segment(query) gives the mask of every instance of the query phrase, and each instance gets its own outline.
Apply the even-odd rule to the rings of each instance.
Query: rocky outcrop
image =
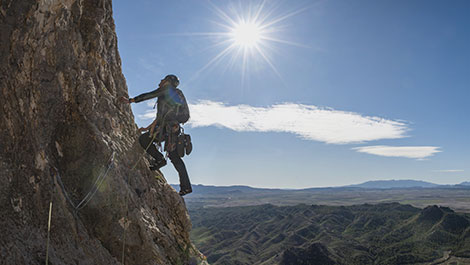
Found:
[[[112,14],[111,0],[1,0],[0,5],[0,243],[0,264],[45,264],[49,202],[53,203],[51,223],[49,258],[50,264],[119,264],[124,260],[126,264],[187,264],[191,255],[199,253],[192,246],[189,237],[191,225],[183,200],[164,180],[150,171],[142,149],[137,142],[137,130],[130,107],[117,102],[118,96],[127,96],[127,89],[121,66]],[[98,188],[91,201],[78,212],[73,208],[94,187]],[[100,177],[103,182],[94,183]],[[111,166],[107,175],[103,174]]]

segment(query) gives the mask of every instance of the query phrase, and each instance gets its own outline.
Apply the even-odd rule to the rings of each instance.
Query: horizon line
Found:
[[[211,187],[221,187],[226,188],[239,186],[257,189],[282,190],[302,190],[311,189],[334,188],[355,188],[354,186],[360,185],[369,182],[392,181],[412,181],[423,182],[434,185],[439,186],[455,186],[460,185],[463,183],[470,182],[470,180],[452,184],[449,183],[445,184],[440,184],[432,182],[422,180],[408,179],[388,179],[386,180],[370,180],[356,184],[349,184],[338,186],[322,186],[310,187],[300,188],[278,187],[268,187],[252,186],[245,184],[220,185],[208,184],[204,184],[200,183],[196,184],[193,183],[192,186],[198,185],[202,186]],[[169,185],[176,186],[180,185],[176,183],[169,183]],[[423,187],[417,186],[413,186],[411,187],[402,187],[404,188]],[[361,188],[360,186],[356,188]]]

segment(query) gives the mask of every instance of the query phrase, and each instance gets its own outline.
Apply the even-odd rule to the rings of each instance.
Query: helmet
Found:
[[[177,87],[179,84],[179,80],[177,76],[172,74],[170,74],[168,75],[163,79],[168,81],[175,87]]]

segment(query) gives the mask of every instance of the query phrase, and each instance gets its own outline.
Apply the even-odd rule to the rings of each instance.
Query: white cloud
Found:
[[[402,157],[419,159],[423,159],[427,157],[431,156],[436,153],[440,152],[439,147],[431,146],[388,146],[378,145],[376,146],[368,146],[353,148],[353,150],[357,150],[359,152],[371,154],[380,156],[393,157]]]
[[[205,100],[194,104],[190,104],[191,116],[189,123],[190,127],[203,127],[214,126],[227,128],[236,131],[263,132],[286,132],[295,134],[303,139],[319,141],[334,144],[341,144],[356,143],[384,139],[394,139],[406,137],[406,133],[409,129],[405,122],[390,120],[378,117],[364,116],[358,113],[342,111],[326,108],[321,108],[311,105],[288,103],[277,104],[267,107],[256,107],[245,105],[228,106],[220,102]],[[142,119],[153,119],[156,111],[152,110],[138,117]]]
[[[449,173],[460,172],[464,172],[464,170],[458,169],[448,169],[446,170],[433,170],[436,172],[442,172]]]

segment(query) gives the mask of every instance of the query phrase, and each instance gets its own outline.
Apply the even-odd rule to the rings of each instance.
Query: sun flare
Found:
[[[241,22],[234,26],[232,32],[231,32],[234,43],[241,46],[245,48],[250,48],[258,45],[262,37],[262,31],[260,28],[260,26],[255,23],[251,22]]]

